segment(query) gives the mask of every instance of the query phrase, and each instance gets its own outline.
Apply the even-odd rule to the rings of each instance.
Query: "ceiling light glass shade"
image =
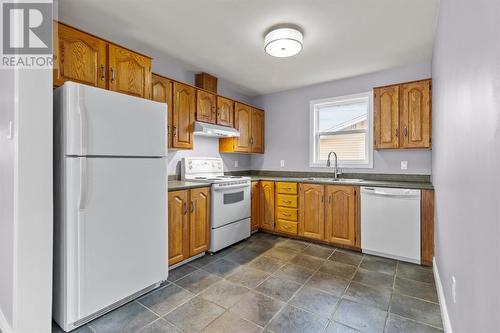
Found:
[[[294,55],[298,53],[302,50],[303,42],[303,36],[301,32],[295,29],[289,28],[280,28],[275,30],[270,31],[265,37],[265,52],[270,55],[276,57],[289,57]]]

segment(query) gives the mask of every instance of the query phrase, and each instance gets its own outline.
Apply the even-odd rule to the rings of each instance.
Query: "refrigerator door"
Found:
[[[162,158],[89,158],[75,157],[66,159],[65,195],[66,205],[64,224],[66,222],[66,273],[67,321],[71,323],[97,312],[147,287],[166,279],[168,274],[167,241],[167,183],[160,180],[166,180],[166,160]]]
[[[165,140],[166,134],[166,104],[152,101],[123,94],[71,82],[67,82],[61,87],[61,91],[55,94],[56,99],[55,103],[56,119],[61,119],[55,126],[59,125],[62,130],[60,134],[64,147],[62,147],[64,155],[83,156],[95,155],[108,156],[166,156],[166,150]]]

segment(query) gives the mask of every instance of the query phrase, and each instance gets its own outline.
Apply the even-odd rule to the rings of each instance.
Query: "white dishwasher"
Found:
[[[420,190],[392,188],[361,187],[361,248],[364,253],[387,257],[410,262],[420,264]]]

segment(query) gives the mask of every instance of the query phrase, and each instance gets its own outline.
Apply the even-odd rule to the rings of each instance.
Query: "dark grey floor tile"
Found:
[[[380,288],[385,288],[392,289],[394,282],[394,276],[387,274],[375,272],[359,268],[355,274],[353,281],[355,281],[366,285],[375,287]]]
[[[176,284],[196,294],[197,294],[220,280],[221,278],[214,274],[207,272],[203,270],[198,270],[177,281],[176,280]]]
[[[351,251],[346,251],[337,249],[328,259],[332,261],[339,262],[355,266],[358,266],[361,262],[363,258],[363,254]]]
[[[257,287],[254,289],[268,296],[287,302],[301,286],[301,284],[286,280],[274,277],[270,277]]]
[[[202,269],[220,276],[224,277],[231,274],[232,273],[241,266],[240,265],[240,264],[225,259],[221,259],[204,266]]]
[[[141,304],[147,307],[159,315],[163,316],[177,306],[185,302],[194,296],[194,294],[188,291],[173,284],[163,287],[148,294],[138,300]]]
[[[393,295],[390,307],[390,312],[411,319],[437,327],[442,328],[442,322],[439,305],[437,304],[417,299],[405,296],[395,292]]]
[[[397,261],[390,259],[369,255],[365,255],[360,265],[361,268],[372,271],[393,275],[395,274],[396,270]]]
[[[434,280],[433,272],[431,268],[409,263],[399,262],[397,273],[398,276],[404,278],[423,282],[428,283],[435,283]]]
[[[386,324],[386,328],[385,333],[405,333],[409,332],[414,333],[442,333],[443,331],[439,329],[410,320],[390,313]]]
[[[302,253],[308,255],[309,255],[323,259],[327,259],[334,251],[335,249],[331,247],[327,246],[324,246],[316,244],[311,244],[306,248],[304,249]]]
[[[229,276],[225,278],[232,282],[237,283],[249,288],[254,288],[264,281],[264,280],[270,276],[270,274],[262,271],[242,266],[239,269]]]
[[[251,262],[246,266],[250,268],[256,269],[270,273],[277,271],[280,267],[284,266],[285,262],[277,259],[265,256],[261,256]]]
[[[344,325],[337,322],[331,321],[328,326],[324,332],[325,333],[361,333],[361,331],[355,329]]]
[[[301,251],[306,248],[309,244],[309,242],[307,242],[299,240],[291,239],[287,239],[286,241],[278,243],[275,247],[289,250],[294,251]]]
[[[294,251],[287,249],[276,247],[274,247],[266,252],[265,255],[277,259],[284,261],[288,261],[298,254],[298,251]]]
[[[138,333],[182,333],[182,331],[176,328],[176,327],[169,323],[165,320],[161,318],[146,326],[137,332]]]
[[[308,278],[314,273],[314,271],[302,266],[293,264],[287,264],[274,273],[274,276],[292,281],[299,283],[305,283]]]
[[[204,333],[220,333],[224,332],[229,333],[257,333],[261,332],[261,328],[253,323],[243,319],[234,314],[230,312],[226,312],[221,316],[214,321],[204,329],[201,331]]]
[[[320,316],[328,319],[332,316],[337,304],[339,300],[339,297],[333,295],[322,291],[318,289],[305,286],[290,300],[289,304],[309,311]]]
[[[322,272],[328,273],[348,280],[352,279],[357,269],[357,267],[339,262],[336,262],[327,260],[324,263],[321,267],[320,270]]]
[[[91,327],[98,333],[131,333],[136,331],[158,319],[159,317],[147,309],[136,302],[131,302],[99,318],[91,323]]]
[[[290,260],[290,262],[299,265],[303,266],[310,269],[315,270],[319,268],[323,263],[325,260],[312,256],[306,255],[301,253],[296,256]]]
[[[345,293],[344,298],[360,303],[369,305],[380,308],[385,311],[387,311],[390,305],[391,291],[390,289],[370,287],[352,281]]]
[[[90,327],[89,325],[84,325],[70,332],[75,333],[94,333],[94,332]],[[52,322],[52,333],[65,333],[65,331],[56,324],[58,323]],[[1,330],[0,328],[0,332],[2,332]]]
[[[267,328],[272,331],[278,333],[302,332],[309,333],[319,333],[323,331],[328,322],[327,319],[318,316],[303,310],[287,305],[269,324]]]
[[[438,298],[436,288],[434,284],[401,278],[396,275],[395,286],[395,290],[402,294],[414,297],[433,302],[438,303]]]
[[[205,255],[193,261],[189,262],[189,265],[194,266],[198,268],[200,268],[206,265],[219,259],[215,256],[209,254],[205,254]]]
[[[223,308],[215,304],[205,300],[198,296],[177,308],[164,317],[166,319],[177,327],[186,332],[198,332],[226,311]]]
[[[285,303],[259,293],[253,292],[249,292],[242,297],[237,304],[233,305],[229,311],[244,319],[248,320],[261,326],[265,326],[271,319],[285,304]]]
[[[225,308],[228,308],[237,302],[243,295],[250,290],[240,285],[235,284],[226,280],[221,280],[204,291],[200,296],[205,299],[215,303]]]
[[[321,272],[316,272],[309,280],[305,285],[316,288],[330,293],[339,296],[343,294],[349,283],[349,281],[345,279],[337,277],[327,273]]]
[[[212,255],[218,259],[224,258],[226,256],[238,250],[239,249],[232,246],[231,246],[218,251],[219,252],[212,253]]]
[[[334,315],[333,319],[350,327],[366,332],[380,333],[384,331],[385,321],[387,316],[387,312],[374,307],[344,299],[342,299],[339,306]]]
[[[173,282],[197,270],[198,268],[194,266],[187,264],[186,264],[169,271],[167,280],[171,282]]]
[[[250,262],[260,255],[261,254],[257,252],[246,247],[244,248],[236,251],[224,257],[224,259],[232,261],[238,263],[242,265],[246,264]]]

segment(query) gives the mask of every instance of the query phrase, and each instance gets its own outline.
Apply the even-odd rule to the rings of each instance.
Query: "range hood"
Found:
[[[212,124],[200,122],[196,121],[194,127],[194,135],[206,136],[209,137],[239,137],[240,135],[239,131],[233,128]]]

